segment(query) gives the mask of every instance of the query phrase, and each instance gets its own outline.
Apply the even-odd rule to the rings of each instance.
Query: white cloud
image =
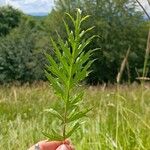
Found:
[[[5,4],[5,0],[0,0],[0,5],[4,5]]]
[[[24,12],[26,13],[41,12],[46,13],[44,12],[49,12],[52,8],[54,5],[54,0],[0,0],[0,5],[4,4],[8,4],[14,6],[16,8],[20,9]]]
[[[15,7],[16,8],[20,9],[26,13],[39,12],[49,12],[52,8],[54,5],[54,0],[0,0],[0,5],[9,4]],[[147,0],[139,0],[147,11],[150,13],[150,6],[148,4]]]
[[[148,4],[148,0],[139,0],[139,1],[143,6],[150,15],[150,5]]]

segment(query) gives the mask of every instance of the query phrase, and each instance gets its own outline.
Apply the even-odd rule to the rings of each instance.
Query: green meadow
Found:
[[[83,120],[83,124],[81,128],[72,136],[72,142],[75,146],[76,150],[150,150],[150,89],[149,84],[143,87],[139,85],[131,86],[124,85],[119,87],[117,91],[117,86],[111,86],[107,87],[99,86],[95,87],[91,86],[86,86],[85,89],[84,104],[80,107],[90,106],[94,106],[93,110],[88,113],[88,117]],[[20,86],[0,87],[0,150],[24,150],[28,149],[31,145],[45,138],[42,133],[46,128],[46,132],[52,128],[56,126],[56,119],[46,112],[44,110],[48,108],[53,107],[57,108],[57,100],[51,88],[48,84],[44,83],[29,85]]]
[[[63,140],[69,137],[76,150],[150,150],[150,49],[150,15],[144,7],[144,3],[137,0],[86,0],[82,1],[78,0],[54,0],[54,8],[45,16],[33,16],[11,6],[1,5],[4,0],[0,0],[0,150],[26,150],[39,141],[48,139],[43,133],[50,133],[53,139]],[[147,0],[146,7],[150,7],[150,0]],[[81,90],[86,90],[82,99],[82,96]],[[51,134],[50,132],[53,128],[60,133],[55,133],[54,129]],[[41,4],[37,0],[31,3],[37,3]],[[22,3],[18,1],[18,7]],[[50,83],[46,82],[46,76]],[[64,102],[59,104],[60,99]],[[84,86],[77,86],[81,83]],[[107,86],[102,83],[109,83]],[[83,98],[82,106],[80,103]],[[76,18],[74,13],[77,12]],[[91,74],[88,70],[92,70]],[[49,109],[49,112],[45,110]],[[79,128],[81,122],[81,127]]]

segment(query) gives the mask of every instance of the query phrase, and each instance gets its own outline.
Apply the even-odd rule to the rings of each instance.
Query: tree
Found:
[[[144,19],[142,12],[138,11],[136,1],[128,0],[86,0],[82,1],[76,0],[62,0],[60,1],[56,0],[56,9],[48,16],[51,17],[51,22],[55,21],[55,26],[52,27],[49,32],[54,33],[55,29],[61,32],[65,39],[65,33],[62,24],[63,21],[59,21],[63,18],[63,13],[66,11],[73,15],[74,10],[77,6],[82,9],[85,15],[90,14],[91,18],[87,24],[85,24],[83,28],[85,28],[90,25],[95,26],[95,30],[90,34],[97,34],[101,37],[92,42],[90,46],[91,49],[98,47],[101,49],[97,51],[92,59],[97,59],[92,67],[93,72],[92,73],[87,80],[88,84],[89,83],[95,84],[105,82],[115,82],[118,71],[121,63],[124,57],[129,46],[131,47],[131,51],[128,62],[129,66],[128,70],[130,73],[132,78],[131,80],[135,79],[137,75],[136,68],[141,68],[144,60],[144,51],[146,43],[147,33],[148,29],[146,24],[148,23]],[[123,80],[127,80],[127,70],[126,68]],[[60,17],[56,19],[53,15],[55,14]],[[89,34],[87,37],[91,35]]]
[[[69,12],[69,13],[73,12],[76,8],[80,8],[82,6],[81,3],[82,5],[82,0],[55,0],[56,10],[64,12]]]
[[[10,31],[12,29],[18,26],[20,22],[22,14],[19,10],[15,9],[10,6],[3,6],[5,7],[0,7],[0,36],[4,35],[4,36],[8,34]]]
[[[35,31],[35,26],[33,26],[33,20],[28,19],[26,20],[24,19],[19,25],[19,27],[12,30],[9,34],[4,37],[0,37],[0,73],[1,71],[0,78],[0,83],[5,83],[9,82],[18,81],[22,83],[27,82],[31,82],[35,80],[43,79],[43,71],[41,68],[41,56],[40,52],[35,50],[36,44],[36,37],[37,35]]]

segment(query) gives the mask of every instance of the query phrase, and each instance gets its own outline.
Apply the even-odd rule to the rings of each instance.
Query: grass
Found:
[[[140,86],[132,87],[134,86],[121,86],[119,90],[119,95],[117,94],[116,87],[112,86],[104,90],[100,87],[86,87],[86,91],[84,103],[81,107],[87,105],[96,107],[89,114],[89,118],[85,119],[86,123],[84,123],[82,127],[72,138],[72,142],[74,143],[77,150],[149,150],[150,148],[150,89],[149,87],[144,89],[143,93]],[[51,107],[57,106],[56,99],[53,92],[50,87],[46,84],[37,84],[29,86],[25,85],[21,87],[14,86],[8,87],[0,86],[0,150],[25,150],[31,146],[31,145],[40,140],[45,139],[41,132],[55,127],[56,123],[54,118],[44,111],[44,109]],[[116,113],[116,107],[118,107],[118,116]],[[143,103],[140,102],[143,97]],[[118,117],[117,122],[116,121],[116,116]],[[116,131],[117,133],[117,139],[116,136]]]

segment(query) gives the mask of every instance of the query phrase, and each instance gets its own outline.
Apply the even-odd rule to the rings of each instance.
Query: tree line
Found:
[[[90,15],[89,21],[84,23],[83,28],[86,28],[90,26],[94,26],[94,30],[88,34],[86,38],[94,34],[99,35],[89,46],[91,49],[100,48],[94,52],[94,54],[91,59],[96,59],[91,68],[92,72],[86,80],[86,83],[94,84],[103,83],[115,83],[117,74],[119,70],[121,63],[124,58],[129,47],[131,49],[126,67],[123,74],[123,81],[134,81],[138,75],[142,75],[143,66],[149,25],[149,21],[145,17],[143,13],[139,10],[136,2],[129,0],[83,0],[55,0],[55,6],[48,16],[42,17],[35,17],[29,16],[18,10],[13,8],[10,6],[0,7],[0,84],[18,81],[21,83],[38,81],[39,80],[45,80],[44,71],[46,60],[44,54],[46,52],[50,53],[53,57],[53,50],[50,41],[50,36],[57,40],[57,34],[58,32],[65,41],[66,35],[63,19],[65,18],[65,11],[75,16],[76,8],[80,8],[83,12],[84,15]],[[73,25],[68,20],[69,24],[73,31]],[[150,59],[148,64],[150,67]],[[149,71],[147,75],[150,75]]]

